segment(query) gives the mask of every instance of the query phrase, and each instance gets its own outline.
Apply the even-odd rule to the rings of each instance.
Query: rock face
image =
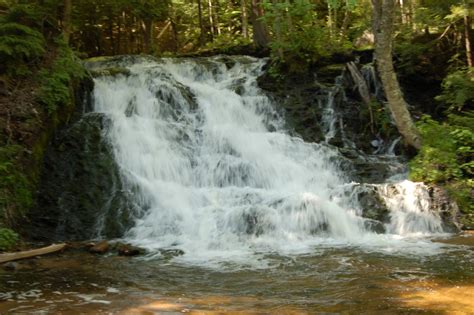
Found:
[[[446,190],[438,186],[433,185],[429,187],[429,194],[433,208],[438,212],[443,221],[445,230],[451,232],[455,232],[460,230],[462,226],[460,222],[460,211],[458,206],[449,196]],[[466,226],[465,228],[470,228],[474,228]]]
[[[65,128],[59,131],[48,149],[44,163],[38,195],[38,204],[33,214],[34,236],[38,238],[78,240],[101,236],[109,238],[118,237],[130,226],[129,214],[133,212],[134,206],[126,196],[131,193],[124,189],[112,150],[103,137],[104,128],[109,122],[103,115],[94,113],[86,113],[82,115],[78,113],[75,121]]]

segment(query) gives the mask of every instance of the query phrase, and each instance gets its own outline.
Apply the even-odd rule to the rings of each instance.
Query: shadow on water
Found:
[[[31,314],[74,314],[78,313],[109,314],[170,314],[177,313],[205,314],[278,314],[351,313],[413,313],[470,314],[474,309],[474,268],[472,261],[474,254],[471,237],[455,238],[442,241],[453,243],[445,253],[429,256],[388,255],[381,253],[371,253],[352,248],[333,248],[318,250],[311,254],[287,256],[267,255],[266,259],[271,262],[267,268],[257,269],[247,269],[229,265],[224,268],[207,268],[181,264],[169,258],[148,260],[115,256],[96,256],[77,250],[56,255],[18,262],[16,271],[0,270],[0,313]]]

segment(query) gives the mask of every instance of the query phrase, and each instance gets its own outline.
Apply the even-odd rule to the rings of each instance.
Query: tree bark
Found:
[[[466,13],[464,17],[464,28],[465,46],[467,63],[469,67],[473,67],[474,65],[474,61],[472,49],[472,32],[471,28],[472,20],[468,13],[468,8],[466,4]]]
[[[247,4],[246,0],[241,0],[241,16],[242,30],[242,34],[246,40],[247,38],[248,40],[248,19],[247,8]]]
[[[206,36],[204,28],[202,10],[202,4],[201,0],[197,0],[198,6],[198,15],[200,31],[200,36],[199,38],[201,47],[205,45],[206,40]]]
[[[72,0],[64,0],[63,24],[63,36],[66,43],[69,43],[71,31],[71,25],[72,5]]]
[[[373,30],[375,37],[375,53],[377,66],[388,102],[388,106],[392,114],[397,128],[407,144],[412,147],[418,150],[421,148],[421,137],[412,119],[408,110],[408,105],[404,99],[402,94],[396,74],[394,69],[392,55],[392,37],[394,22],[394,10],[396,0],[372,0],[373,12]]]
[[[215,0],[214,5],[213,11],[214,17],[213,19],[214,23],[214,27],[217,33],[217,35],[219,35],[221,34],[221,30],[219,20],[220,8],[221,10],[219,0]]]
[[[355,84],[357,85],[358,91],[363,101],[367,106],[369,111],[370,123],[370,128],[372,133],[375,134],[374,125],[374,116],[372,108],[372,99],[369,88],[362,74],[356,66],[355,62],[351,61],[346,65],[348,69]]]
[[[151,19],[148,19],[144,20],[142,25],[143,29],[144,41],[144,51],[147,55],[148,54],[150,53],[152,49],[153,29],[153,22]]]
[[[215,33],[214,23],[213,16],[213,9],[212,0],[208,0],[208,16],[210,28],[211,40],[212,43]]]
[[[263,16],[263,10],[261,0],[252,0],[251,5],[252,5],[251,16],[252,23],[253,29],[253,39],[254,43],[257,48],[267,48],[269,41],[269,37],[267,27],[261,19]]]
[[[57,252],[62,250],[66,247],[66,243],[61,243],[59,244],[55,244],[45,247],[37,249],[25,251],[23,251],[11,253],[0,254],[0,263],[4,263],[10,261],[19,260],[47,254]]]

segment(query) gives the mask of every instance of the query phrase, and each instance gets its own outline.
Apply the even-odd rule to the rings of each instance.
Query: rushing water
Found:
[[[110,120],[107,136],[113,147],[116,161],[140,211],[133,214],[135,225],[125,236],[128,241],[151,250],[176,247],[184,252],[182,259],[206,264],[216,261],[235,261],[263,263],[258,257],[267,252],[311,252],[313,246],[322,243],[388,247],[411,248],[398,239],[408,234],[442,232],[440,219],[427,208],[415,206],[413,191],[400,191],[388,206],[394,213],[387,229],[390,235],[380,235],[368,230],[359,205],[352,195],[345,193],[352,186],[338,168],[338,151],[324,144],[307,143],[287,133],[283,118],[277,112],[274,105],[257,86],[256,81],[265,61],[246,57],[241,57],[225,62],[217,58],[197,62],[193,60],[144,60],[129,65],[130,75],[111,77],[107,76],[96,79],[94,93],[95,111],[105,114]]]
[[[256,82],[266,61],[247,57],[225,59],[217,57],[203,60],[141,59],[137,62],[121,63],[131,71],[128,75],[106,76],[95,79],[94,110],[109,119],[104,135],[110,143],[124,183],[135,206],[129,215],[134,225],[123,237],[126,241],[147,249],[149,254],[140,258],[98,257],[79,252],[23,263],[15,273],[0,272],[0,312],[86,312],[163,313],[194,312],[297,313],[401,310],[417,310],[421,307],[405,304],[412,298],[403,294],[454,284],[471,290],[474,277],[471,246],[433,242],[432,238],[446,238],[440,216],[431,210],[427,190],[422,184],[407,181],[399,174],[384,184],[351,182],[340,168],[343,158],[335,148],[327,144],[308,143],[289,134],[284,120],[268,97],[259,89]],[[369,191],[375,192],[386,203],[388,220],[380,223],[366,217],[357,195]],[[331,137],[336,124],[333,107],[329,103],[324,114],[328,122],[326,140]],[[97,222],[98,237],[102,232],[104,219]],[[378,230],[372,229],[374,222],[381,226]]]

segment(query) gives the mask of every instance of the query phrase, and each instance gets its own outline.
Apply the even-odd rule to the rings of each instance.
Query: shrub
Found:
[[[19,238],[18,234],[13,231],[13,230],[5,228],[0,228],[0,251],[7,251],[12,249],[17,243],[19,239]]]
[[[57,41],[59,47],[58,50],[58,55],[50,69],[44,69],[39,72],[40,81],[42,85],[40,89],[38,101],[46,106],[47,109],[50,114],[54,112],[61,106],[71,102],[71,93],[69,88],[71,81],[85,77],[85,71],[72,50],[65,44],[63,40],[59,39]]]
[[[30,74],[27,63],[39,58],[45,53],[45,41],[43,35],[39,32],[27,26],[16,23],[0,23],[0,59],[4,61],[0,69],[1,72],[5,72],[12,75],[25,75]]]
[[[442,123],[435,121],[428,116],[426,116],[418,123],[418,127],[423,138],[423,144],[422,148],[418,154],[410,163],[411,170],[410,175],[411,179],[418,181],[424,181],[430,183],[435,183],[444,185],[451,193],[460,206],[462,211],[474,213],[474,182],[473,178],[474,172],[474,111],[467,111],[463,115],[455,114],[449,114],[446,122]]]
[[[474,68],[464,68],[466,69],[461,69],[449,74],[442,82],[442,87],[443,91],[441,95],[435,98],[438,100],[445,103],[449,105],[449,110],[461,110],[465,107],[473,106],[474,100]]]

